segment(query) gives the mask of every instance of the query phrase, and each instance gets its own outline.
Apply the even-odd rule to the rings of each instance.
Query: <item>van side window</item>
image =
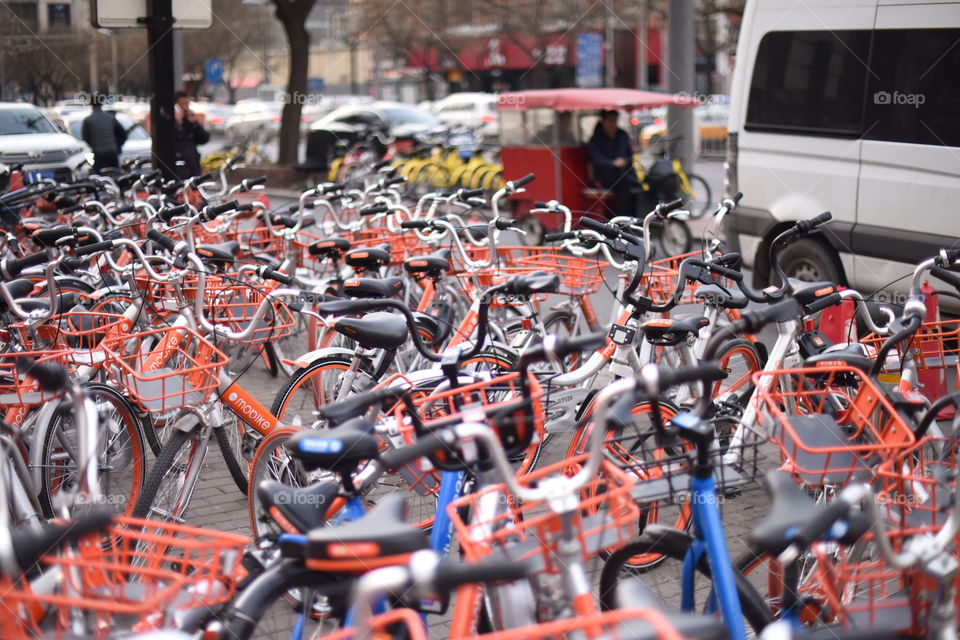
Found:
[[[865,121],[865,138],[875,140],[960,147],[960,82],[957,78],[957,71],[960,67],[960,29],[907,29],[879,30],[875,32],[873,55],[871,66],[877,76],[870,78]]]
[[[863,129],[861,124],[867,72],[871,32],[865,30],[768,32],[760,42],[751,84],[745,128],[750,130],[850,137],[858,137]]]

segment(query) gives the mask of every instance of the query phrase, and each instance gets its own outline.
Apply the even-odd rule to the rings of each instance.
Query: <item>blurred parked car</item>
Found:
[[[225,136],[232,142],[238,142],[249,140],[265,141],[275,136],[279,126],[282,108],[282,104],[251,99],[238,101],[234,109],[233,115],[225,122]]]
[[[694,108],[694,125],[696,133],[695,149],[700,149],[704,143],[712,143],[727,139],[727,125],[729,117],[729,105],[724,96],[716,96],[717,100],[712,100],[708,103],[700,105]],[[665,133],[667,126],[665,112],[663,117],[659,117],[651,124],[642,128],[640,139],[641,148],[645,150],[649,148],[655,136],[662,137]]]
[[[213,136],[221,137],[226,135],[226,128],[227,122],[231,119],[234,114],[235,109],[233,105],[208,102],[206,103],[191,103],[190,109],[203,117],[203,124],[207,131]]]
[[[57,180],[70,180],[80,165],[84,163],[87,147],[73,137],[60,131],[40,110],[30,104],[12,103],[0,103],[0,163],[9,164],[22,163],[30,178],[51,178]]]
[[[432,110],[444,124],[452,126],[464,126],[476,129],[484,141],[495,141],[499,135],[499,123],[496,111],[496,95],[491,93],[482,93],[464,92],[452,94],[433,104]]]
[[[152,139],[143,127],[135,122],[127,115],[120,113],[114,113],[117,120],[127,132],[127,139],[121,151],[121,162],[134,159],[151,160]],[[63,119],[68,133],[78,140],[82,140],[82,122],[89,115],[90,111],[73,113]]]
[[[445,128],[443,123],[433,114],[410,104],[382,101],[376,101],[368,104],[345,105],[336,109],[311,125],[311,131],[329,131],[342,141],[348,143],[353,142],[369,132],[376,131],[400,140],[411,140],[442,132]]]

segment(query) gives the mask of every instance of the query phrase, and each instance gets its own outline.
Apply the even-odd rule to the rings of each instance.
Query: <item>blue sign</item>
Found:
[[[315,93],[324,91],[325,85],[324,78],[320,77],[312,77],[308,79],[308,92]]]
[[[576,83],[578,87],[589,88],[601,87],[603,83],[603,41],[600,33],[577,33],[576,48]]]
[[[223,65],[221,60],[213,58],[205,60],[204,65],[204,78],[206,83],[214,85],[223,83]]]

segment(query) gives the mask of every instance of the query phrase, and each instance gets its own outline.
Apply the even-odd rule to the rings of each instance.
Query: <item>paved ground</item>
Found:
[[[205,463],[204,471],[187,515],[188,524],[250,534],[246,499],[237,489],[230,476],[214,443]],[[742,551],[744,534],[760,519],[765,511],[766,500],[761,491],[755,491],[724,501],[723,510],[732,554],[737,555]],[[271,378],[261,365],[255,364],[243,377],[241,384],[266,406],[270,407],[282,380]],[[672,563],[647,574],[646,578],[665,601],[674,601],[679,590],[677,565]],[[548,443],[541,464],[548,464],[562,459],[567,445],[566,434],[558,434]],[[719,162],[702,163],[698,168],[715,186],[715,193],[719,193],[721,172]],[[609,293],[602,289],[594,298],[601,318],[605,318],[611,303]],[[442,619],[434,622],[431,629],[433,637],[443,637],[446,621]],[[599,559],[591,564],[591,573],[596,577],[600,567]],[[275,637],[283,637],[287,634],[279,634]]]

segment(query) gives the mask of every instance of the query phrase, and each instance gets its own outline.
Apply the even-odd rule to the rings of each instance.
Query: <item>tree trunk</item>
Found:
[[[309,56],[309,35],[305,28],[303,19],[298,21],[285,21],[284,26],[289,48],[289,71],[286,100],[282,111],[279,141],[278,164],[284,165],[295,164],[298,160],[298,152],[302,104],[307,92]]]

